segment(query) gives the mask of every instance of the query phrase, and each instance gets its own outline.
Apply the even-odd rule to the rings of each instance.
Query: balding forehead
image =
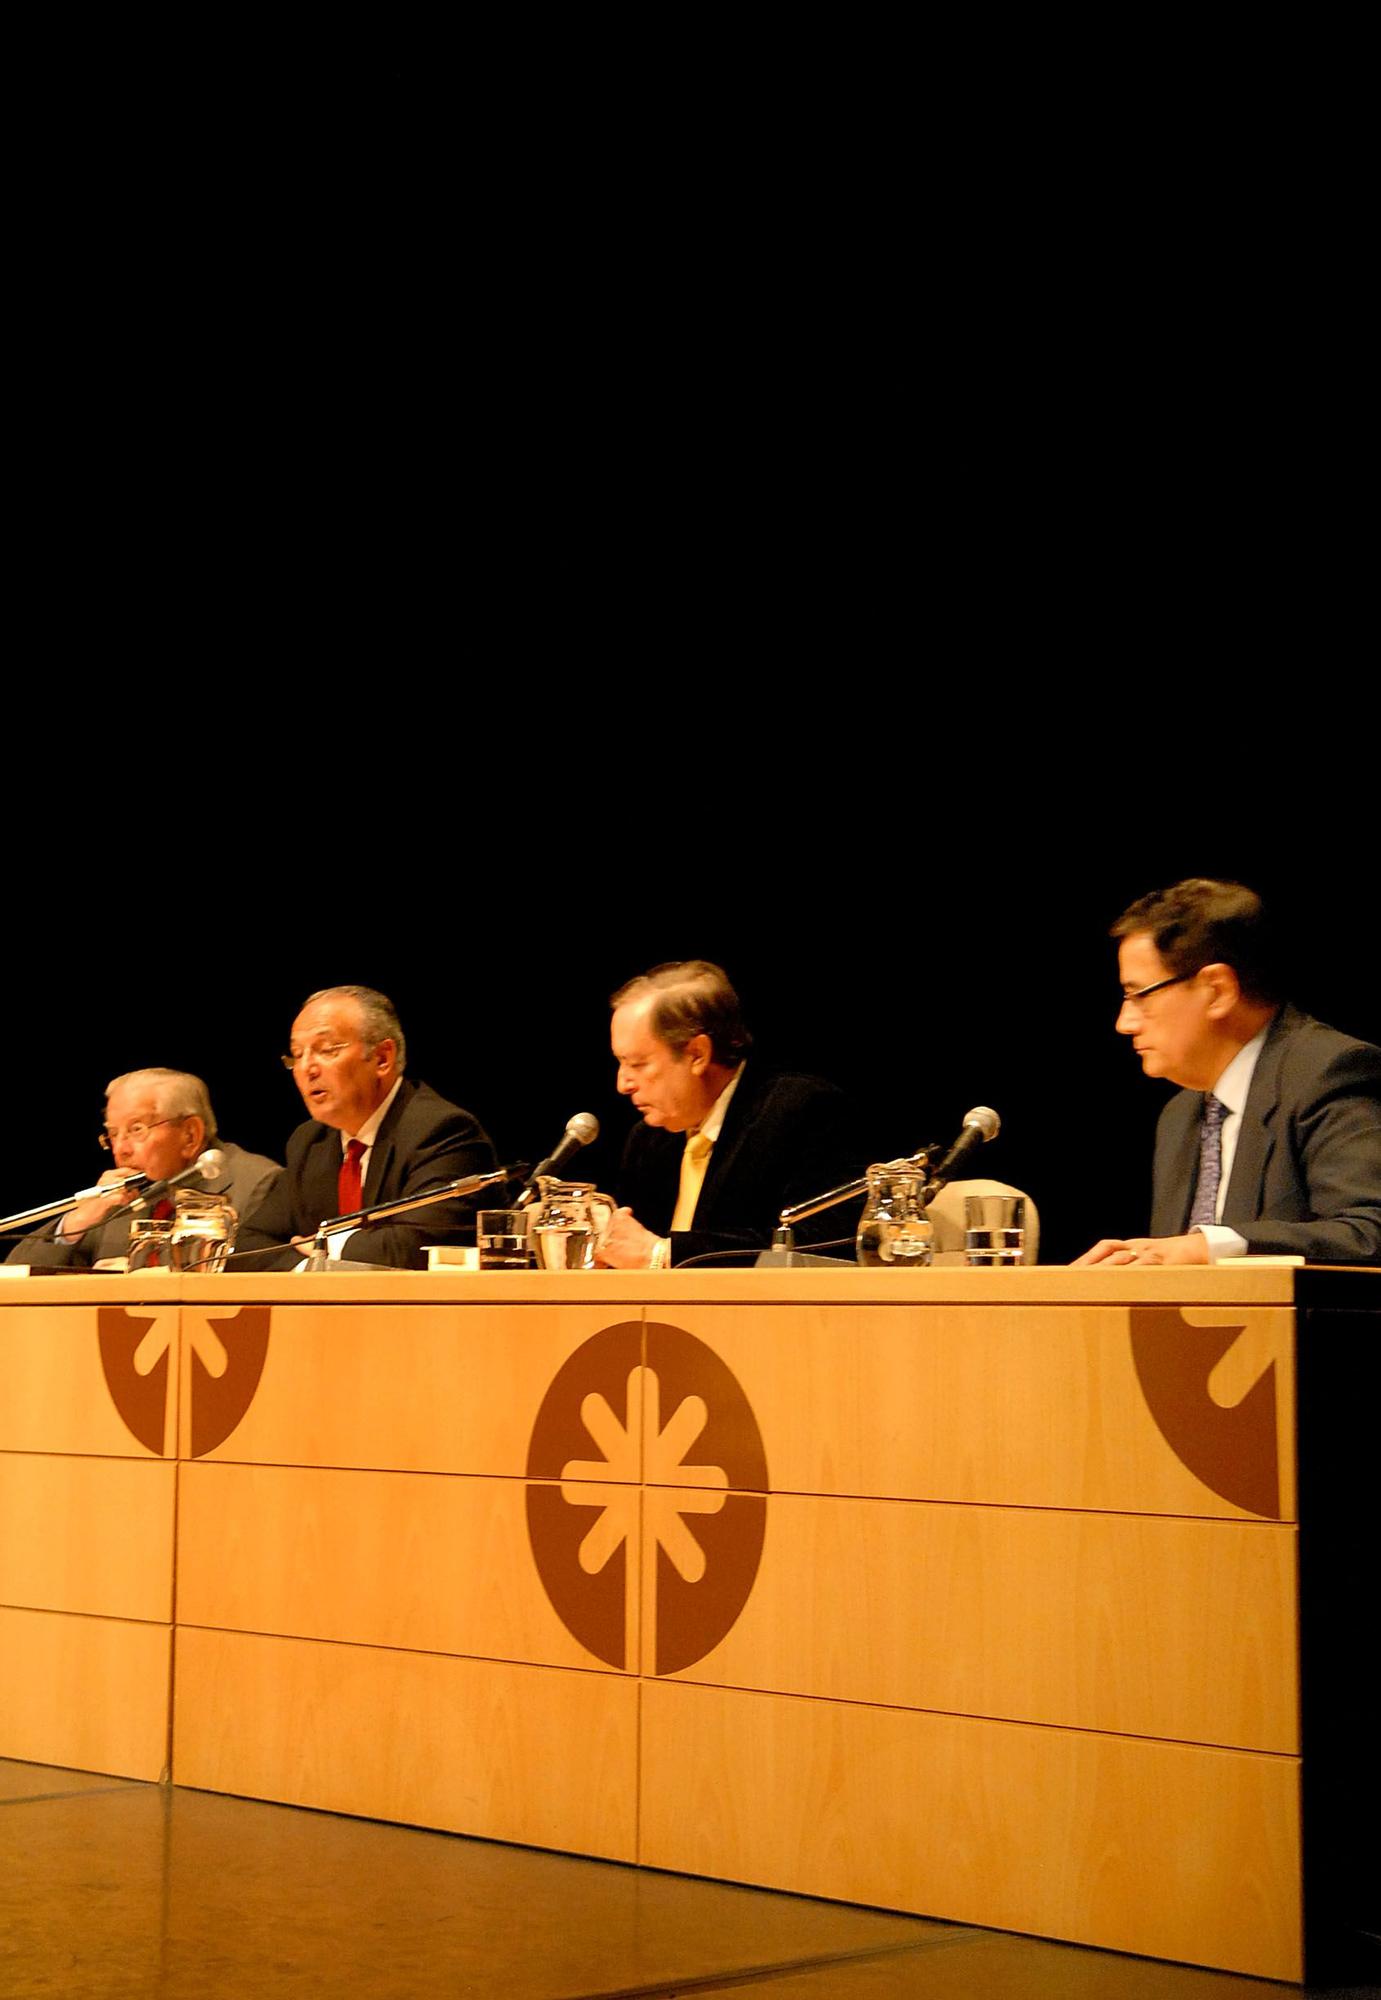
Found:
[[[292,1035],[308,1034],[328,1029],[344,1033],[351,1039],[362,1039],[363,1008],[359,1000],[349,996],[333,996],[310,1002],[302,1009],[293,1024]]]

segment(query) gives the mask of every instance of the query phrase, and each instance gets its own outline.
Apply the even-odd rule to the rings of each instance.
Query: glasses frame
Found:
[[[1198,973],[1172,975],[1130,992],[1123,992],[1120,1005],[1135,1004],[1139,1005],[1149,996],[1167,987],[1192,980]]]
[[[186,1121],[195,1114],[179,1114],[150,1121],[135,1120],[132,1124],[117,1130],[116,1140],[123,1134],[133,1134],[137,1129],[140,1136],[132,1141],[138,1145],[154,1130],[162,1126]],[[113,1153],[116,1141],[111,1139],[107,1130],[103,1129],[98,1135],[98,1145],[104,1152]]]
[[[357,1045],[353,1040],[310,1048],[296,1058],[290,1051],[282,1054],[279,1059],[284,1068],[290,1073],[307,1061],[315,1058],[329,1065],[336,1063],[349,1049]]]

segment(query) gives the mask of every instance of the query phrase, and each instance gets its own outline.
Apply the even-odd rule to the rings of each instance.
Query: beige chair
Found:
[[[965,1200],[967,1195],[994,1194],[1023,1195],[1025,1200],[1025,1234],[1022,1263],[1031,1266],[1038,1261],[1039,1233],[1039,1214],[1033,1199],[1022,1190],[997,1180],[976,1178],[951,1182],[941,1189],[929,1206],[928,1212],[934,1226],[935,1264],[940,1265],[960,1265],[964,1262]]]

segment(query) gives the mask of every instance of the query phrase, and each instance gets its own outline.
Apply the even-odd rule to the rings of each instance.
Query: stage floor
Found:
[[[1271,1994],[1376,1995],[1378,1987],[1299,1988],[948,1924],[331,1815],[0,1760],[0,1994],[7,2000],[236,2000],[341,1995],[353,2000],[728,2000],[1153,2000],[1264,2000]]]

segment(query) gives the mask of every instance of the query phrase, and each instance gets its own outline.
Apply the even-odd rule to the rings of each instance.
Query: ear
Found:
[[[1241,999],[1241,988],[1238,976],[1233,968],[1225,963],[1215,962],[1202,967],[1198,975],[1210,994],[1208,1013],[1211,1019],[1219,1020],[1231,1013]]]
[[[386,1074],[396,1066],[397,1043],[391,1038],[384,1038],[376,1045],[375,1054],[377,1068],[381,1074]]]
[[[185,1158],[190,1162],[198,1157],[205,1148],[205,1123],[199,1116],[193,1115],[187,1120],[183,1142]]]
[[[712,1042],[707,1034],[701,1033],[691,1038],[685,1046],[685,1056],[689,1061],[691,1073],[698,1076],[704,1073],[712,1058]]]

